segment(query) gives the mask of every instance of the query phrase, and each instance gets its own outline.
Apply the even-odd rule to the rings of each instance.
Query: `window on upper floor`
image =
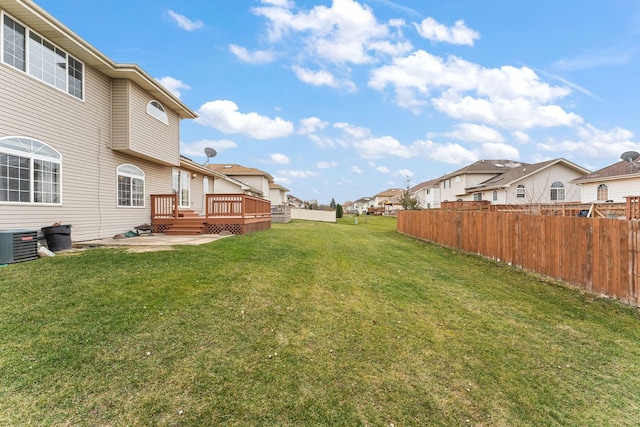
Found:
[[[156,101],[150,101],[147,106],[147,113],[155,118],[160,121],[168,125],[168,117],[166,111],[160,103]]]
[[[0,203],[22,203],[61,204],[61,155],[53,148],[39,141],[23,137],[9,137],[0,139]]]
[[[517,186],[516,191],[516,197],[519,198],[525,198],[526,194],[526,190],[524,185],[521,184]]]
[[[83,64],[49,41],[16,21],[7,15],[3,13],[2,47],[2,61],[6,64],[25,72],[32,76],[77,98],[83,99],[83,89],[84,73]]]
[[[608,186],[605,184],[599,184],[597,188],[597,200],[600,201],[607,201],[609,198]]]
[[[565,199],[565,190],[564,185],[561,181],[557,181],[553,183],[552,183],[550,191],[550,197],[551,201],[561,201]]]
[[[145,187],[145,175],[143,171],[135,165],[129,164],[124,164],[117,167],[117,178],[118,194],[117,198],[118,202],[118,207],[144,207]]]

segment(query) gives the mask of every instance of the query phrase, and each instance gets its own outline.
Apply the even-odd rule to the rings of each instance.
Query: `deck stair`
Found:
[[[181,209],[178,214],[178,219],[166,230],[165,234],[170,235],[198,235],[205,234],[206,218],[196,213],[192,210],[185,210]]]

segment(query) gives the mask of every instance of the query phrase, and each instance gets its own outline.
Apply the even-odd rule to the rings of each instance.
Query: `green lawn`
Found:
[[[360,217],[358,225],[348,216],[335,224],[301,222],[274,225],[272,230],[164,252],[134,253],[112,249],[94,249],[0,268],[0,425],[129,426],[291,425],[404,426],[636,426],[640,419],[640,318],[637,311],[477,257],[465,255],[398,235],[394,218]]]

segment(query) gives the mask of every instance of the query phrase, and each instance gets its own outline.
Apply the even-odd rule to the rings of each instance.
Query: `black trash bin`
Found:
[[[61,250],[70,249],[72,248],[71,233],[71,225],[53,225],[55,226],[44,227],[41,229],[44,236],[46,240],[48,249],[55,252]]]

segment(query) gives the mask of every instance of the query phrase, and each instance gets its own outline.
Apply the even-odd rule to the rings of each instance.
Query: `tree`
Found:
[[[332,198],[329,206],[330,206],[331,209],[334,210],[336,209],[336,203],[334,198]]]
[[[413,195],[410,191],[411,186],[410,185],[410,179],[407,175],[405,182],[405,188],[402,192],[400,197],[400,201],[403,209],[408,210],[417,210],[421,209],[421,202],[419,198]]]
[[[341,204],[337,204],[336,207],[336,218],[342,218],[343,216],[343,209]]]

